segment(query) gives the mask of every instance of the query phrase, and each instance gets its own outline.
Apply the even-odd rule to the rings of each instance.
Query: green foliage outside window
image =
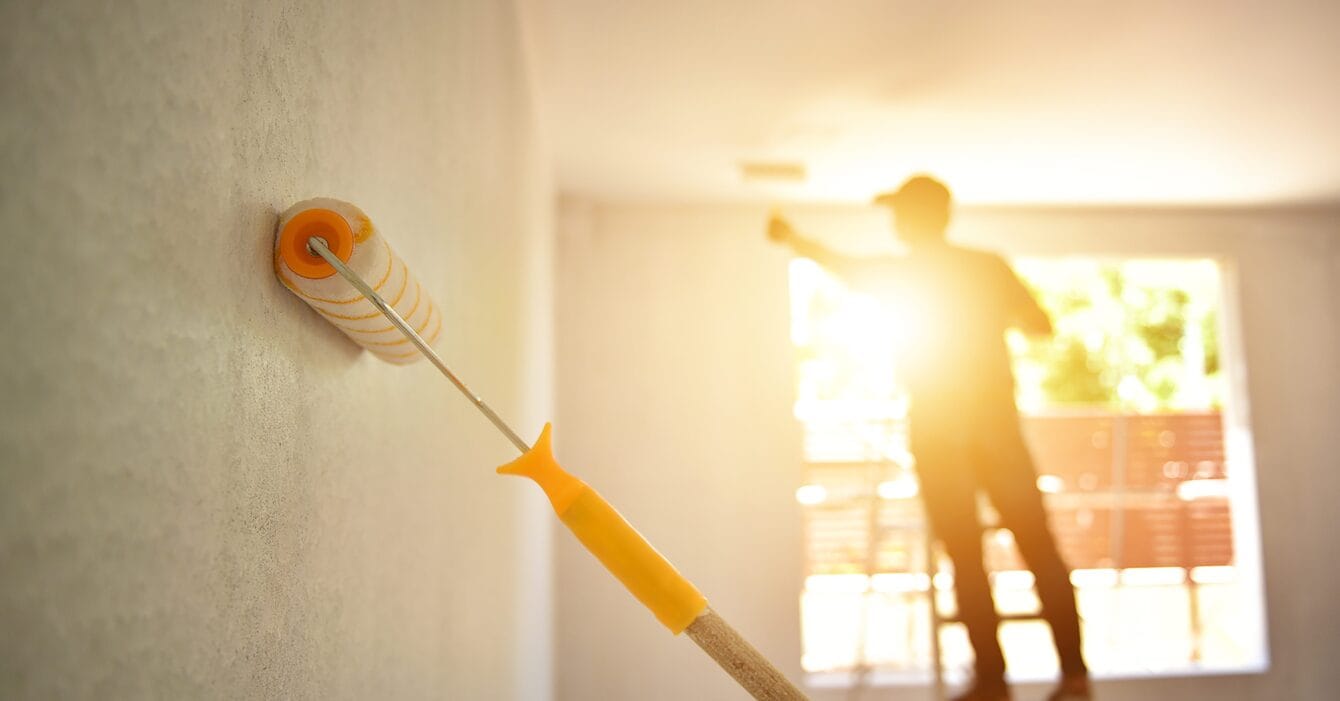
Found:
[[[1223,384],[1219,371],[1218,305],[1220,284],[1217,265],[1209,260],[1096,261],[1089,259],[1024,259],[1013,262],[1015,269],[1053,320],[1056,336],[1045,341],[1011,338],[1021,405],[1029,409],[1082,406],[1140,412],[1219,408]]]

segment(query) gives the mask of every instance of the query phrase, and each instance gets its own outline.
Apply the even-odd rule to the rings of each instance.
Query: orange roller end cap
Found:
[[[279,255],[294,273],[307,279],[323,279],[335,273],[334,268],[323,259],[308,249],[308,241],[313,238],[325,239],[328,247],[342,261],[347,262],[352,254],[354,245],[353,233],[346,219],[336,212],[325,209],[306,209],[291,218],[280,233]]]

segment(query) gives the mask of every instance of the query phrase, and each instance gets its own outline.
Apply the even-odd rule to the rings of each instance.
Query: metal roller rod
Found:
[[[308,250],[322,258],[363,295],[459,390],[463,393],[518,450],[524,453],[531,448],[481,397],[473,392],[447,365],[419,334],[364,280],[333,253],[324,239],[315,236],[308,241]]]

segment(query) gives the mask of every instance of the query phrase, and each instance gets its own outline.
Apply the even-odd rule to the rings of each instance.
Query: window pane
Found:
[[[1015,269],[1053,319],[1056,336],[1042,343],[1011,336],[1018,399],[1055,535],[1074,576],[1090,668],[1105,675],[1204,669],[1247,669],[1264,658],[1257,570],[1245,571],[1235,556],[1233,517],[1235,494],[1231,456],[1226,454],[1221,409],[1226,399],[1218,332],[1222,299],[1219,269],[1211,260],[1153,260],[1033,259],[1014,261]],[[952,570],[928,549],[913,458],[907,451],[907,398],[900,385],[897,358],[903,343],[897,313],[847,289],[812,262],[792,263],[792,337],[798,353],[796,416],[805,428],[806,485],[796,492],[805,512],[807,581],[802,600],[804,669],[815,672],[870,668],[904,679],[927,679],[932,668],[930,592],[934,583],[941,615],[953,615]],[[1008,531],[988,530],[985,545],[998,610],[1004,615],[1035,613],[1038,600]],[[1040,620],[1004,622],[1000,633],[1012,674],[1019,678],[1052,677],[1058,667],[1049,632]],[[969,666],[972,654],[960,624],[944,624],[939,631],[941,661],[952,677]]]

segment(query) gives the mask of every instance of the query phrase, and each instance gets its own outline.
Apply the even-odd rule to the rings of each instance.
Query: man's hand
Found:
[[[843,277],[849,277],[863,269],[863,261],[834,251],[815,241],[806,238],[796,231],[788,221],[778,212],[774,211],[770,216],[767,225],[767,236],[770,241],[787,246],[793,254],[813,260],[833,274]]]
[[[778,243],[782,243],[789,244],[797,238],[797,234],[794,228],[779,214],[774,213],[768,221],[767,234],[769,240]]]

